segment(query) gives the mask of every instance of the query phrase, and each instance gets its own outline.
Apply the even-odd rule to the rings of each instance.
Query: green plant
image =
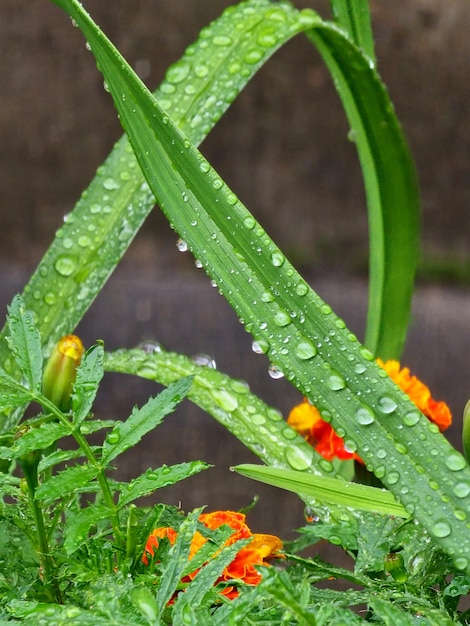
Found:
[[[417,256],[418,202],[413,164],[390,101],[377,72],[367,1],[332,0],[334,22],[326,21],[310,10],[298,11],[290,3],[249,0],[228,9],[171,68],[154,98],[76,0],[53,0],[69,14],[83,32],[103,74],[129,139],[120,140],[62,228],[20,297],[14,299],[0,342],[0,383],[4,470],[2,520],[9,541],[1,555],[5,562],[3,617],[34,623],[61,623],[72,618],[79,624],[162,623],[220,624],[245,623],[352,624],[362,620],[346,607],[367,604],[366,621],[397,624],[466,622],[466,614],[457,611],[459,599],[468,592],[470,570],[468,524],[470,469],[462,455],[456,451],[376,363],[373,357],[399,358],[406,336]],[[366,188],[370,230],[370,292],[366,336],[363,346],[305,281],[196,148],[246,83],[281,44],[303,32],[321,54],[335,82],[356,143]],[[88,350],[77,372],[70,413],[62,411],[41,392],[42,360],[63,333],[71,333],[109,276],[156,200],[173,227],[228,301],[271,363],[274,375],[284,376],[305,394],[389,491],[385,493],[365,486],[347,488],[338,465],[326,460],[242,384],[177,354],[128,349],[106,354],[100,344]],[[295,490],[314,511],[316,523],[305,526],[301,539],[292,545],[288,567],[267,569],[260,584],[223,603],[212,586],[235,552],[226,547],[207,563],[171,608],[167,603],[190,568],[188,540],[198,526],[198,510],[185,518],[167,507],[137,508],[131,502],[163,485],[186,477],[206,467],[202,462],[148,472],[127,485],[110,481],[106,473],[119,454],[137,443],[185,394],[222,423],[274,470],[239,466],[238,471]],[[131,415],[127,422],[105,423],[88,416],[104,370],[137,375],[168,385],[168,390]],[[154,577],[139,562],[149,532],[162,522],[179,529],[177,543],[170,549],[162,545],[159,572],[166,582],[153,590]],[[356,560],[354,572],[298,556],[296,551],[322,538],[341,546]],[[333,576],[356,583],[362,590],[345,592],[316,588],[313,583]],[[79,449],[68,453],[50,448],[65,436],[73,436]],[[15,572],[15,542],[28,536],[21,571]],[[40,404],[42,413],[19,425],[27,403]],[[87,434],[112,427],[100,446],[91,447]],[[15,473],[15,461],[24,467],[27,495]],[[215,535],[210,540],[220,549],[225,538]],[[36,559],[41,564],[42,580],[37,577]],[[66,468],[56,472],[56,464],[66,462]]]

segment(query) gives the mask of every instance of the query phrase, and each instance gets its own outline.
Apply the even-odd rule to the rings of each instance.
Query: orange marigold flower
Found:
[[[302,403],[294,407],[291,411],[288,417],[287,422],[313,446],[325,459],[330,460],[337,458],[344,460],[353,459],[361,461],[360,457],[353,452],[347,450],[343,439],[337,435],[332,426],[323,420],[318,409],[309,403],[306,398]]]
[[[356,454],[347,450],[343,439],[337,435],[332,426],[323,420],[318,409],[310,404],[306,398],[302,403],[293,407],[286,421],[300,434],[327,460],[338,458],[342,460],[353,459],[363,462]],[[452,416],[449,408],[445,402],[434,400],[428,387],[415,376],[411,376],[408,367],[401,368],[399,362],[391,360],[384,362],[377,358],[378,364],[385,369],[390,378],[408,395],[410,399],[424,415],[438,426],[441,431],[445,430],[452,423]]]
[[[398,386],[408,395],[410,399],[424,415],[438,426],[441,431],[446,429],[452,424],[452,416],[448,405],[442,401],[437,401],[432,398],[429,388],[416,377],[411,375],[408,367],[400,368],[400,362],[392,360],[384,362],[377,358],[378,364],[385,369],[387,373]]]
[[[199,516],[199,521],[208,528],[214,530],[224,525],[231,527],[234,531],[225,542],[226,547],[241,539],[252,539],[249,543],[238,552],[235,558],[225,569],[216,583],[239,580],[249,585],[257,585],[261,580],[261,576],[254,567],[258,565],[267,565],[266,560],[272,557],[278,556],[283,547],[282,541],[277,536],[262,534],[252,534],[246,523],[244,514],[232,511],[217,511],[210,513],[206,513]],[[157,528],[152,532],[147,541],[142,559],[143,564],[148,565],[148,555],[153,555],[159,544],[158,540],[166,537],[173,545],[178,534],[173,528]],[[192,559],[199,549],[205,544],[207,539],[197,530],[193,537],[190,548],[189,559]],[[232,585],[228,585],[222,589],[221,594],[231,599],[235,598],[238,594],[237,588]],[[188,582],[196,577],[199,569],[196,570],[184,578],[182,582]]]

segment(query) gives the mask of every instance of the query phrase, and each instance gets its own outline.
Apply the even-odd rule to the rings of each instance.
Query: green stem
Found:
[[[35,497],[35,493],[38,486],[38,481],[37,470],[41,454],[38,451],[27,455],[19,461],[26,480],[29,493],[29,499],[31,508],[35,522],[38,549],[37,549],[42,577],[45,587],[51,591],[56,602],[61,602],[61,594],[58,582],[54,575],[54,566],[50,551],[42,509]]]
[[[44,396],[35,398],[43,407],[51,412],[57,420],[70,429],[70,434],[75,440],[83,452],[89,463],[93,467],[97,470],[97,479],[100,486],[103,499],[111,514],[111,523],[117,545],[123,550],[125,546],[125,536],[120,528],[117,508],[105,474],[102,466],[98,461],[95,456],[85,437],[81,431],[79,426],[75,427],[71,424],[66,415],[52,402]]]

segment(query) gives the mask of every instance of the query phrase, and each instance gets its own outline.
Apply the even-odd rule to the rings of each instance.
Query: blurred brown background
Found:
[[[361,176],[340,103],[318,55],[304,37],[298,37],[275,55],[253,80],[203,144],[202,151],[316,288],[359,335],[363,327],[366,298],[367,225]],[[46,0],[2,0],[0,7],[0,183],[0,302],[3,312],[12,295],[22,287],[60,225],[121,132],[109,95],[79,32],[61,10]],[[470,5],[464,0],[444,4],[434,0],[372,1],[378,67],[391,95],[415,157],[422,189],[424,254],[452,278],[466,278],[470,224],[470,84],[468,80]],[[102,337],[110,348],[134,345],[143,338],[158,338],[166,348],[192,354],[204,352],[214,356],[221,370],[249,381],[251,388],[286,414],[299,395],[283,381],[272,381],[266,374],[267,362],[251,353],[250,340],[229,309],[187,257],[176,252],[175,235],[155,210],[79,329],[88,343]],[[301,509],[295,498],[233,476],[227,466],[253,459],[220,426],[188,404],[156,431],[139,452],[129,455],[124,473],[129,478],[150,465],[201,458],[218,467],[165,494],[169,502],[181,500],[185,509],[205,503],[211,508],[245,506],[255,492],[265,494],[252,517],[269,532],[301,525]],[[158,85],[168,67],[196,37],[199,30],[229,5],[229,1],[115,0],[111,3],[89,0],[84,5],[152,89]],[[418,289],[406,361],[434,389],[437,399],[447,398],[458,420],[470,390],[467,379],[469,337],[466,320],[470,309],[467,284],[451,287],[427,280]],[[122,416],[155,389],[152,385],[110,376],[97,408],[101,414]],[[310,6],[328,18],[328,2],[294,1],[299,8]],[[458,425],[449,436],[458,444]]]

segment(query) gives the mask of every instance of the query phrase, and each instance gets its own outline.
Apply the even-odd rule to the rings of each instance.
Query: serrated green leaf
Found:
[[[289,614],[295,617],[299,626],[316,626],[315,613],[313,609],[303,606],[299,601],[298,593],[289,578],[287,572],[277,571],[272,568],[264,568],[263,573],[263,579],[260,584],[263,590],[267,590],[273,598],[288,610]]]
[[[35,492],[35,499],[43,501],[46,505],[51,503],[61,497],[67,496],[86,485],[95,479],[98,474],[99,469],[95,467],[87,465],[77,465],[68,468],[51,477],[40,485]]]
[[[69,427],[63,424],[54,422],[48,422],[35,427],[31,428],[15,440],[13,447],[11,449],[15,459],[30,452],[45,449],[60,439],[69,435],[71,431]]]
[[[126,505],[138,498],[146,496],[163,487],[171,485],[209,468],[209,464],[199,461],[193,461],[170,466],[165,466],[155,469],[149,469],[137,478],[128,483],[119,483],[120,496],[118,504],[119,508]]]
[[[65,535],[64,546],[67,554],[70,555],[76,551],[82,545],[87,541],[89,532],[92,527],[100,522],[109,520],[110,516],[110,511],[106,506],[89,504],[87,507],[73,513],[67,517],[65,527]]]
[[[72,400],[73,422],[75,426],[80,425],[90,412],[100,383],[102,379],[104,372],[103,366],[104,350],[102,345],[98,344],[89,349],[83,356],[80,364],[76,372],[76,379],[73,388]]]
[[[380,573],[384,568],[384,560],[386,556],[391,550],[392,538],[391,539],[392,532],[397,526],[397,522],[394,518],[380,517],[371,514],[363,516],[363,523],[358,524],[358,532],[357,536],[358,546],[358,552],[355,564],[355,572],[379,571]]]
[[[188,392],[192,383],[192,377],[186,377],[172,384],[157,396],[151,399],[140,409],[134,409],[128,419],[124,422],[117,422],[114,428],[107,436],[103,445],[102,461],[104,465],[108,464],[121,453],[132,447],[146,434],[152,430],[172,411]]]
[[[22,374],[27,382],[31,391],[39,391],[41,386],[43,357],[41,346],[41,339],[31,311],[27,310],[23,299],[20,295],[16,295],[8,309],[8,316],[7,321],[9,332],[9,336],[8,343]]]
[[[185,589],[185,593],[179,595],[174,608],[173,617],[176,623],[184,623],[183,618],[186,613],[188,605],[194,608],[199,606],[204,599],[205,594],[212,588],[222,574],[224,569],[234,560],[239,550],[250,542],[247,540],[239,540],[233,544],[225,547],[203,567],[198,571],[197,575]]]
[[[338,504],[352,508],[405,518],[410,516],[389,491],[365,485],[343,481],[334,478],[313,476],[305,473],[292,470],[248,464],[234,466],[232,469],[247,477],[300,494],[308,495],[321,502]]]
[[[64,450],[58,449],[44,457],[40,461],[38,467],[38,471],[39,473],[51,468],[60,463],[64,463],[68,461],[76,459],[84,456],[84,452],[80,449],[70,450]]]
[[[192,539],[197,528],[199,515],[201,514],[202,508],[192,510],[183,521],[178,530],[178,534],[174,545],[170,548],[165,565],[163,569],[156,595],[156,599],[160,618],[167,605],[178,586],[187,563]]]

